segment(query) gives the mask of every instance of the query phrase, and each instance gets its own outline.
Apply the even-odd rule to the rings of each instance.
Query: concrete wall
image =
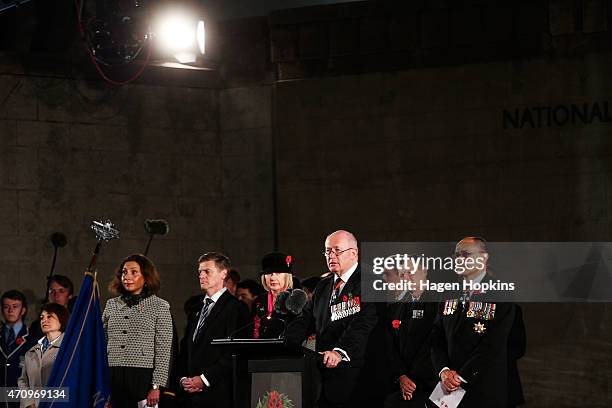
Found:
[[[361,241],[455,241],[466,235],[478,235],[492,241],[609,241],[612,234],[612,215],[609,204],[612,193],[612,109],[602,121],[537,127],[524,122],[523,128],[504,127],[504,111],[545,106],[595,104],[602,106],[612,98],[612,53],[602,53],[573,58],[543,58],[509,62],[473,64],[451,67],[278,82],[274,104],[278,187],[279,247],[295,253],[298,273],[305,276],[321,273],[325,267],[321,254],[325,234],[341,227],[354,231]],[[528,406],[608,406],[612,401],[612,365],[609,358],[601,358],[612,351],[612,315],[608,305],[531,304],[523,306],[528,335],[528,355],[520,362]]]
[[[148,237],[142,224],[146,218],[166,218],[170,225],[170,234],[154,241],[149,253],[162,273],[162,296],[171,302],[180,328],[184,322],[182,304],[189,295],[199,291],[194,263],[203,250],[222,250],[224,233],[223,178],[222,148],[219,135],[219,95],[216,89],[162,85],[132,85],[121,87],[109,87],[100,82],[53,77],[25,72],[19,65],[2,65],[0,77],[0,268],[0,289],[23,288],[30,300],[42,298],[54,250],[47,237],[57,230],[66,234],[69,245],[59,250],[56,273],[65,274],[78,284],[95,244],[93,233],[89,229],[91,220],[109,217],[121,230],[121,239],[104,245],[98,268],[103,297],[107,296],[106,286],[121,259],[131,253],[144,251]],[[34,306],[30,311],[31,317],[38,312]]]
[[[264,254],[274,250],[274,235],[275,231],[273,177],[272,136],[272,88],[268,85],[230,88],[220,91],[220,136],[222,143],[223,177],[222,183],[223,197],[223,227],[224,247],[243,277],[257,278],[261,259]]]
[[[183,303],[191,294],[199,293],[195,262],[202,252],[215,250],[227,252],[244,277],[257,277],[261,256],[274,249],[274,231],[272,173],[272,89],[270,85],[217,88],[217,81],[172,82],[177,72],[158,72],[141,83],[120,87],[107,86],[103,82],[57,76],[43,70],[32,71],[23,64],[16,62],[0,66],[0,210],[0,266],[5,273],[0,274],[0,289],[23,288],[32,304],[29,315],[34,318],[44,292],[53,254],[49,236],[57,231],[67,234],[68,246],[59,249],[56,273],[68,275],[77,285],[96,242],[89,226],[93,219],[110,218],[121,231],[121,239],[104,245],[98,268],[103,297],[109,297],[106,288],[119,261],[130,253],[144,251],[148,239],[143,222],[148,218],[164,218],[170,223],[170,233],[153,241],[149,254],[162,272],[162,296],[171,302],[180,328],[184,324]]]

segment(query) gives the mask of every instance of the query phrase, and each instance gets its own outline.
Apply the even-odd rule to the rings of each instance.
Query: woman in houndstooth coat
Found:
[[[103,315],[103,321],[107,339],[108,362],[110,367],[111,393],[111,401],[113,408],[136,408],[138,401],[147,400],[147,406],[155,406],[160,400],[160,387],[168,386],[173,339],[172,320],[169,303],[157,296],[160,288],[160,279],[158,271],[153,262],[143,255],[133,254],[124,259],[117,270],[109,288],[117,296],[108,300]]]

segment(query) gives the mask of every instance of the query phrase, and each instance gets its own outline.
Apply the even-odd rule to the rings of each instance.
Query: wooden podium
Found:
[[[259,406],[267,407],[267,400],[290,401],[295,408],[312,408],[316,399],[316,382],[318,354],[308,349],[286,347],[284,339],[214,339],[211,344],[225,349],[232,357],[233,408],[239,408],[250,407],[255,408]]]

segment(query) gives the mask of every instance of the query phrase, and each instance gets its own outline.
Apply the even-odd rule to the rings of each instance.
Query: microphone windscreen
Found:
[[[149,234],[158,235],[166,235],[169,231],[169,226],[167,221],[162,219],[146,219],[145,222],[145,229]]]
[[[50,236],[50,240],[54,246],[55,247],[64,247],[67,243],[67,239],[65,235],[63,233],[59,232],[55,232]]]
[[[287,309],[286,302],[290,295],[290,293],[286,291],[284,291],[279,294],[277,298],[274,306],[274,310],[278,313],[285,314],[287,313]]]
[[[297,315],[301,313],[308,300],[308,296],[303,290],[299,289],[294,289],[289,297],[286,302],[286,306],[287,310],[293,314]]]

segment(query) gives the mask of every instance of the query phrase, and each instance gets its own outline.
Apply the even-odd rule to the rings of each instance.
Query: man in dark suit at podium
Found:
[[[307,303],[302,314],[289,325],[287,332],[287,341],[298,345],[311,333],[316,332],[316,349],[322,357],[322,389],[319,401],[319,408],[335,407],[360,406],[360,396],[358,382],[365,357],[366,345],[370,334],[377,321],[375,305],[361,302],[361,274],[358,262],[358,242],[352,233],[340,229],[326,238],[324,255],[331,275],[321,280],[316,287],[312,300]]]
[[[232,403],[232,368],[230,356],[210,344],[213,339],[226,338],[248,324],[250,316],[248,307],[231,294],[224,285],[230,266],[230,259],[223,254],[211,252],[201,256],[198,262],[198,271],[200,287],[205,294],[200,310],[190,316],[185,336],[182,340],[178,372],[181,387],[184,392],[184,407],[230,407]]]

